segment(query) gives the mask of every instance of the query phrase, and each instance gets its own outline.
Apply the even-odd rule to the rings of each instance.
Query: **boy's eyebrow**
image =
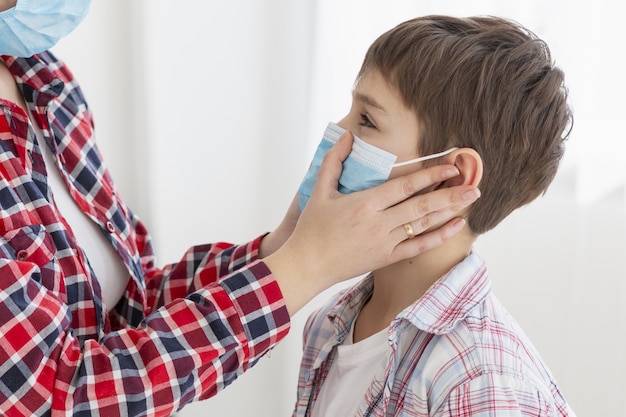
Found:
[[[353,93],[353,97],[357,100],[358,100],[366,104],[376,108],[382,111],[383,112],[387,112],[385,108],[380,104],[372,97],[368,95],[354,91]]]

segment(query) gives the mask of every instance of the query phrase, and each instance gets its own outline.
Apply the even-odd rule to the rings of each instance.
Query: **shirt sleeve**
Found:
[[[259,259],[246,264],[236,253],[249,255],[250,246],[220,248],[220,244],[190,249],[179,263],[159,271],[150,271],[160,290],[152,289],[148,299],[156,300],[138,326],[121,328],[107,333],[101,340],[87,340],[82,346],[71,330],[72,314],[64,303],[41,284],[41,271],[36,262],[4,259],[0,260],[0,394],[0,411],[6,416],[37,415],[97,415],[118,416],[169,415],[190,401],[207,398],[226,386],[242,373],[288,333],[289,318],[279,287],[265,264]],[[176,271],[185,270],[189,282],[185,296],[179,297],[174,282],[181,279]],[[221,262],[229,258],[228,266]]]
[[[149,269],[146,274],[145,279],[148,313],[178,298],[185,297],[191,293],[204,287],[213,284],[237,270],[248,265],[257,259],[262,235],[250,242],[242,245],[235,245],[225,242],[221,242],[191,247],[177,263],[171,264],[161,269]]]
[[[71,146],[66,146],[59,158],[66,169],[77,175],[72,180],[82,191],[76,203],[116,232],[115,248],[135,275],[121,301],[107,316],[97,295],[96,282],[81,259],[83,255],[50,202],[40,155],[33,147],[26,113],[14,103],[0,102],[0,271],[0,416],[168,416],[190,401],[207,398],[235,380],[289,332],[289,318],[280,289],[264,261],[256,259],[260,237],[245,245],[219,243],[190,248],[177,263],[157,269],[148,232],[119,199],[93,139],[93,120],[80,90],[68,69],[47,52],[38,57],[6,61],[29,94],[39,100],[37,108],[46,108],[47,114],[34,116]]]

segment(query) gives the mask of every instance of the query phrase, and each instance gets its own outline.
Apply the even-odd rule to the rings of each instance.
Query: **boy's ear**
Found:
[[[446,163],[454,165],[458,168],[460,175],[444,182],[439,188],[461,185],[471,185],[478,186],[482,178],[483,172],[483,164],[482,159],[478,153],[473,148],[459,148],[444,157]]]

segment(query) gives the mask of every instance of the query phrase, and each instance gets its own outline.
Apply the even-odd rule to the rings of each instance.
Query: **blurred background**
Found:
[[[52,50],[66,61],[80,82],[94,113],[98,142],[123,197],[151,228],[161,264],[177,261],[189,245],[218,241],[245,242],[277,226],[300,182],[328,121],[338,121],[349,109],[352,85],[367,47],[380,34],[408,18],[428,14],[472,15],[493,14],[518,20],[549,43],[556,63],[565,70],[575,116],[568,152],[557,179],[544,197],[510,215],[497,229],[481,237],[475,246],[488,262],[497,295],[520,322],[541,353],[579,416],[626,416],[626,330],[626,228],[624,102],[626,96],[623,18],[616,1],[573,2],[562,0],[491,1],[437,0],[236,0],[231,1],[93,0],[90,13],[80,27]],[[327,291],[294,316],[290,335],[267,357],[217,397],[185,408],[179,416],[290,416],[294,404],[303,324],[310,311],[330,295]]]

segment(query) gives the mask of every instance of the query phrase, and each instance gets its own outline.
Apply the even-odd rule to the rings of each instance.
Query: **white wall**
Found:
[[[621,104],[625,85],[615,77],[623,67],[610,53],[623,44],[616,29],[584,31],[587,15],[598,27],[598,18],[614,19],[609,0],[601,0],[583,8],[561,1],[544,2],[382,1],[369,0],[370,9],[362,7],[364,0],[297,2],[286,0],[241,0],[225,2],[94,0],[90,14],[77,30],[54,50],[68,62],[82,84],[95,115],[99,142],[117,184],[129,205],[146,221],[154,234],[161,263],[173,261],[191,244],[219,240],[244,241],[272,228],[279,222],[304,173],[317,140],[327,121],[343,115],[354,75],[367,45],[378,33],[405,18],[435,12],[458,14],[504,13],[519,20],[537,22],[536,31],[565,54],[559,56],[578,89],[572,91],[574,98],[583,97],[582,92],[614,91]],[[498,228],[480,239],[476,245],[491,267],[495,290],[541,351],[579,416],[626,416],[626,360],[624,355],[626,307],[626,207],[623,187],[617,187],[614,180],[625,174],[622,153],[612,150],[604,160],[597,153],[588,159],[587,172],[614,173],[597,177],[580,174],[580,158],[567,163],[548,195],[515,213]],[[294,318],[291,334],[267,358],[214,399],[187,407],[181,416],[289,416],[294,400],[302,324],[309,311],[329,294],[324,293]],[[573,155],[587,142],[586,152],[599,146],[612,149],[608,140],[625,136],[618,127],[624,109],[594,93],[574,103],[579,129],[572,143]],[[579,206],[581,182],[599,195]]]
[[[479,240],[476,246],[487,260],[494,283],[494,290],[529,335],[553,372],[565,394],[579,416],[626,416],[626,358],[624,354],[626,309],[626,265],[624,261],[626,246],[625,196],[623,190],[610,195],[594,204],[584,207],[576,204],[573,186],[573,173],[566,170],[559,177],[546,196],[515,212],[502,224]]]

